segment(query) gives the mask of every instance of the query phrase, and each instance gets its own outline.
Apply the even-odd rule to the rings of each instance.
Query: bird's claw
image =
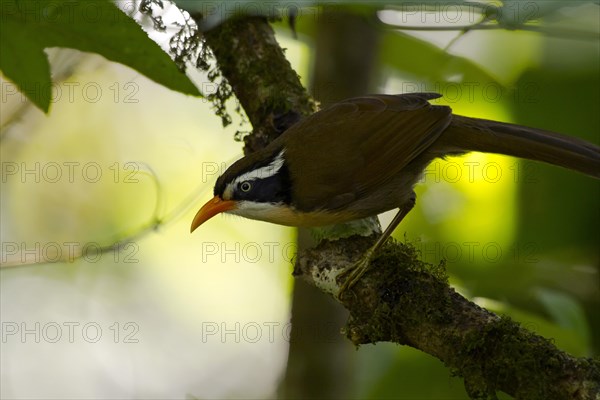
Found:
[[[345,275],[349,275],[344,281],[337,294],[337,298],[341,299],[342,295],[356,284],[368,269],[370,265],[372,257],[374,253],[373,249],[369,249],[359,260],[349,267],[345,269],[337,275],[336,280],[341,277],[344,277]]]

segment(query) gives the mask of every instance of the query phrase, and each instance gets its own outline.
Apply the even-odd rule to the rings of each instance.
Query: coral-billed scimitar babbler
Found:
[[[365,271],[373,254],[385,241],[414,205],[416,197],[413,188],[430,162],[436,158],[467,153],[473,151],[504,154],[549,163],[600,178],[600,147],[579,139],[543,130],[506,123],[454,115],[450,107],[430,104],[428,100],[440,98],[436,93],[415,93],[399,95],[376,95],[353,98],[337,103],[296,123],[266,147],[237,161],[219,177],[214,188],[214,197],[199,210],[192,223],[192,231],[216,214],[224,212],[283,225],[309,227],[331,225],[375,215],[393,209],[400,209],[392,222],[375,244],[355,266],[341,274],[351,272],[341,288],[340,293],[354,284]]]

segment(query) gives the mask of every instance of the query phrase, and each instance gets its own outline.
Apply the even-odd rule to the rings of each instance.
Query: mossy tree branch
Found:
[[[373,261],[373,266],[355,287],[344,295],[341,302],[351,312],[345,335],[356,345],[388,341],[414,347],[438,358],[448,366],[452,373],[463,377],[469,395],[473,398],[495,398],[495,391],[500,390],[521,399],[591,399],[600,397],[600,362],[589,359],[578,359],[559,350],[549,341],[528,331],[506,317],[500,317],[478,306],[456,293],[448,284],[440,268],[432,268],[419,260],[418,252],[408,244],[389,243]],[[219,67],[246,111],[255,131],[246,138],[246,152],[254,151],[264,146],[298,118],[314,111],[314,105],[277,43],[267,19],[254,17],[230,20],[204,35],[214,54]],[[339,286],[335,278],[339,272],[357,260],[372,243],[372,239],[354,237],[333,242],[325,241],[315,248],[299,253],[294,274],[326,291],[335,292]]]
[[[372,263],[372,267],[350,292],[343,296],[342,303],[350,312],[350,319],[345,329],[346,336],[356,345],[387,341],[411,346],[438,358],[455,374],[464,377],[466,390],[473,399],[494,398],[496,390],[501,390],[519,399],[594,399],[600,392],[600,363],[591,359],[579,359],[559,350],[548,340],[525,329],[507,317],[500,317],[476,305],[457,293],[448,285],[443,266],[432,266],[420,261],[418,251],[410,244],[388,242]],[[354,263],[373,243],[368,238],[354,238],[336,242],[325,242],[298,257],[295,274],[326,290],[330,287],[328,279]]]

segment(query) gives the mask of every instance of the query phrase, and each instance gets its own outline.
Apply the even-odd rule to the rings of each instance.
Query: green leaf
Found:
[[[537,298],[544,306],[546,311],[559,326],[579,333],[584,342],[587,343],[589,339],[590,331],[584,311],[576,299],[571,295],[565,292],[561,292],[548,288],[537,288],[535,294]]]
[[[30,31],[21,24],[3,19],[0,29],[0,68],[6,77],[12,80],[22,92],[35,104],[47,113],[50,102],[51,90],[50,68],[46,54],[36,41],[35,37],[29,35]]]
[[[111,2],[107,0],[89,0],[83,1],[61,0],[1,0],[0,68],[6,76],[14,82],[38,107],[47,112],[49,108],[51,86],[49,66],[43,49],[50,47],[66,47],[99,54],[110,60],[124,64],[134,69],[158,83],[178,92],[199,96],[199,92],[186,75],[179,70],[171,59],[156,43],[152,41],[136,22],[129,18]]]
[[[484,70],[466,58],[452,55],[430,43],[403,33],[390,31],[383,35],[381,46],[381,61],[398,70],[432,82],[449,82],[453,76],[459,76],[462,82],[498,83],[496,79]]]

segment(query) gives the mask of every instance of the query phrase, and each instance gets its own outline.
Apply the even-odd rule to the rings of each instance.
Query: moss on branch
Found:
[[[443,265],[431,265],[420,260],[420,254],[412,244],[388,242],[372,261],[371,267],[356,285],[342,296],[341,301],[350,312],[350,318],[344,331],[347,337],[356,345],[380,342],[392,342],[414,347],[438,358],[455,374],[464,378],[467,391],[473,399],[495,398],[496,391],[501,390],[519,399],[593,399],[600,391],[600,361],[573,357],[561,351],[550,341],[525,329],[506,316],[498,316],[467,300],[450,287]],[[354,263],[372,244],[370,239],[354,237],[333,242],[324,241],[318,247],[299,254],[294,273],[318,287],[322,286],[324,277],[334,276]]]

